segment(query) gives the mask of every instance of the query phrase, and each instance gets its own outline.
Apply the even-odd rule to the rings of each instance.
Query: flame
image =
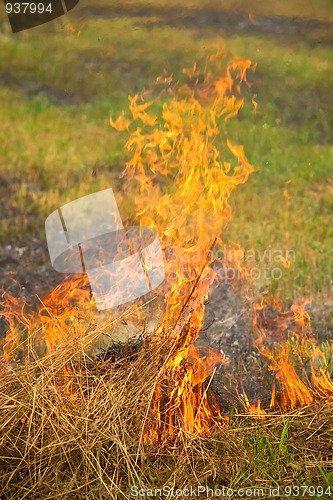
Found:
[[[293,180],[288,180],[285,184],[285,185],[283,193],[285,199],[288,205],[290,199],[290,195],[288,191],[288,186],[292,181]]]
[[[317,344],[318,342],[311,328],[311,320],[306,308],[311,299],[301,301],[295,301],[288,311],[282,311],[282,306],[278,298],[270,297],[267,301],[263,297],[255,310],[253,322],[256,338],[254,344],[263,355],[271,361],[271,370],[276,373],[276,378],[281,390],[281,397],[276,400],[274,383],[270,407],[274,407],[277,403],[283,410],[292,409],[300,405],[307,405],[321,397],[327,397],[333,394],[333,384],[331,380],[324,354]],[[310,361],[311,367],[311,381],[306,373],[304,365]],[[276,316],[270,319],[267,316],[267,311],[272,310],[273,306],[277,312]],[[315,363],[321,365],[315,369]],[[271,342],[276,343],[268,347]],[[305,377],[302,381],[301,373]],[[294,361],[297,366],[292,366]]]
[[[287,353],[286,358],[279,361],[273,369],[276,371],[276,377],[282,388],[282,394],[280,404],[283,409],[294,408],[299,405],[306,405],[311,403],[314,399],[312,390],[302,382],[296,372],[294,367],[289,364]]]
[[[172,77],[163,77],[168,83],[170,99],[162,105],[162,123],[157,122],[156,114],[150,111],[153,101],[145,102],[143,95],[130,98],[129,109],[133,128],[125,147],[130,155],[123,176],[126,181],[125,190],[132,186],[139,188],[133,195],[137,214],[142,224],[155,226],[167,250],[172,248],[173,258],[165,263],[168,267],[168,282],[172,286],[166,297],[167,310],[165,317],[166,323],[174,328],[176,323],[190,316],[192,325],[196,322],[196,331],[201,326],[204,311],[203,300],[217,278],[210,268],[212,243],[222,244],[221,232],[232,215],[228,198],[237,185],[245,183],[249,175],[254,169],[246,159],[242,146],[233,144],[227,137],[226,150],[227,159],[234,157],[236,161],[231,174],[231,161],[223,161],[215,144],[221,128],[220,118],[228,119],[235,115],[243,105],[243,98],[235,96],[232,92],[239,83],[246,82],[246,70],[252,66],[250,61],[236,58],[216,77],[206,67],[204,72],[200,72],[196,65],[183,71],[188,80],[184,85],[172,84]],[[111,125],[118,129],[128,130],[129,120],[122,114],[116,121],[110,120]],[[182,308],[188,297],[194,281],[201,273],[196,292],[187,305],[188,315],[184,314]],[[164,178],[169,188],[163,190],[157,181]],[[211,63],[220,64],[218,56],[209,58]]]
[[[1,304],[2,308],[1,314],[5,317],[9,324],[3,348],[4,357],[7,361],[13,356],[19,347],[23,348],[28,342],[30,334],[38,332],[35,336],[36,341],[43,341],[48,352],[52,352],[56,348],[73,342],[73,333],[76,338],[82,338],[87,331],[89,321],[93,319],[95,306],[92,299],[88,281],[85,275],[75,276],[69,275],[52,291],[48,293],[40,300],[41,304],[37,312],[21,297],[15,297],[3,290]],[[28,332],[20,341],[21,333],[22,326]]]
[[[195,346],[191,345],[184,350],[178,351],[171,363],[168,364],[163,377],[156,388],[152,408],[157,416],[150,427],[148,426],[144,437],[145,441],[158,440],[162,441],[166,438],[175,435],[179,421],[184,431],[191,432],[205,433],[214,423],[221,426],[222,418],[219,408],[213,395],[208,396],[208,388],[204,384],[208,377],[213,377],[216,363],[224,361],[224,357],[214,349],[201,347],[199,351]]]
[[[311,366],[311,371],[312,375],[311,380],[313,385],[322,397],[327,397],[333,394],[333,382],[330,376],[326,359],[324,354],[317,346],[314,350],[312,355]]]
[[[212,375],[214,366],[223,360],[216,352],[203,360],[192,346],[203,323],[205,301],[209,293],[218,283],[218,277],[210,265],[214,261],[213,250],[215,245],[222,245],[222,233],[231,217],[229,197],[237,186],[245,183],[254,169],[245,156],[243,146],[234,144],[228,136],[223,147],[223,157],[215,144],[225,122],[235,116],[243,106],[244,100],[240,95],[241,83],[247,83],[246,72],[252,68],[250,60],[237,58],[227,63],[220,53],[209,58],[203,71],[196,64],[184,70],[185,82],[180,84],[165,74],[157,80],[157,84],[166,86],[166,99],[162,106],[161,116],[159,120],[152,100],[146,101],[145,94],[129,97],[129,118],[122,113],[116,120],[110,119],[110,124],[118,130],[122,129],[131,132],[125,147],[130,156],[123,174],[125,189],[134,200],[136,212],[141,224],[155,227],[162,241],[166,259],[165,314],[158,335],[171,334],[180,347],[167,364],[161,385],[169,390],[168,402],[161,409],[161,386],[156,389],[152,406],[156,413],[160,437],[173,431],[174,422],[180,417],[185,429],[202,432],[209,428],[208,422],[216,415],[216,409],[211,408],[204,385],[205,380]],[[156,429],[152,429],[146,436],[156,438]],[[170,387],[170,381],[177,381],[177,387]]]
[[[261,407],[261,402],[262,401],[258,400],[257,404],[252,403],[250,402],[246,392],[244,389],[243,385],[241,383],[242,391],[242,397],[241,397],[238,392],[239,399],[243,404],[243,405],[247,411],[248,411],[251,416],[261,418],[262,416],[267,414],[265,410]]]
[[[257,405],[252,403],[250,403],[248,408],[251,415],[255,417],[260,418],[264,415],[267,415],[267,413],[261,406],[261,402],[259,399]]]
[[[182,82],[174,82],[174,77],[165,73],[156,80],[156,89],[129,97],[129,108],[114,119],[110,116],[110,126],[129,135],[125,148],[128,158],[122,177],[124,181],[123,202],[129,199],[139,225],[155,227],[162,243],[165,258],[166,280],[158,291],[164,298],[163,316],[156,334],[162,340],[171,339],[170,355],[164,362],[162,374],[154,390],[151,406],[154,419],[146,425],[144,437],[145,442],[174,438],[178,431],[205,433],[214,425],[222,426],[224,420],[212,392],[209,388],[218,364],[224,363],[224,358],[217,350],[193,346],[203,323],[205,304],[210,293],[219,283],[219,276],[213,265],[215,248],[223,247],[224,232],[232,213],[229,198],[236,187],[245,183],[254,169],[247,159],[242,145],[235,144],[223,131],[227,121],[237,116],[245,101],[240,93],[242,85],[248,85],[247,72],[255,69],[250,60],[236,57],[228,62],[221,52],[208,58],[203,68],[196,64],[183,70]],[[306,310],[307,301],[296,301],[289,310],[284,310],[276,297],[263,296],[253,309],[254,344],[260,353],[268,359],[274,379],[270,407],[281,406],[284,410],[311,403],[315,398],[331,396],[333,387],[325,357],[311,329],[310,317]],[[89,338],[90,323],[95,321],[95,305],[91,295],[87,275],[69,276],[54,290],[39,300],[41,304],[37,313],[22,299],[3,292],[1,306],[9,325],[3,350],[5,359],[10,359],[18,348],[28,343],[32,333],[43,341],[48,352],[79,339]],[[251,402],[243,389],[243,405],[251,415],[262,418],[267,412],[260,401]],[[76,392],[69,367],[64,367],[64,383],[57,388],[74,401]],[[304,367],[311,360],[311,379]],[[124,274],[120,286],[128,281]],[[152,99],[161,86],[163,91]],[[283,265],[289,267],[290,263],[283,259]],[[289,203],[287,187],[284,194]],[[254,110],[258,104],[253,100]],[[242,253],[238,244],[234,246]]]
[[[83,23],[77,31],[77,29],[72,26],[74,25],[68,24],[67,27],[67,31],[73,34],[77,32],[77,36],[79,37],[80,36],[83,29],[86,25],[86,23]]]

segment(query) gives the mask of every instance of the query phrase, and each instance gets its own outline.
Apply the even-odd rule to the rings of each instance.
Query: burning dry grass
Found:
[[[165,296],[166,314],[154,337],[128,346],[128,352],[115,347],[108,359],[91,359],[84,354],[88,341],[103,333],[102,328],[88,332],[91,303],[90,291],[76,283],[64,282],[41,301],[42,307],[37,314],[28,311],[25,304],[4,294],[3,312],[10,326],[6,338],[0,399],[2,438],[0,456],[2,494],[7,498],[129,498],[131,485],[146,488],[167,486],[181,488],[206,484],[210,486],[270,486],[275,483],[299,483],[322,484],[330,480],[325,468],[332,466],[332,407],[327,401],[333,389],[325,358],[319,351],[312,359],[312,350],[315,346],[305,309],[292,309],[293,317],[282,316],[281,328],[272,328],[271,317],[262,315],[263,303],[257,309],[255,344],[260,353],[270,360],[278,382],[284,389],[283,410],[303,404],[303,409],[282,415],[264,414],[247,402],[247,414],[222,417],[205,383],[214,376],[214,366],[221,359],[198,356],[193,344],[202,325],[206,300],[209,292],[216,284],[211,264],[213,244],[223,245],[222,232],[231,216],[229,197],[237,185],[245,183],[253,168],[244,155],[243,147],[227,140],[220,152],[215,143],[225,120],[236,116],[243,105],[240,88],[251,65],[250,61],[236,58],[227,63],[216,56],[208,58],[213,70],[205,66],[202,74],[196,66],[184,70],[187,84],[172,83],[172,78],[165,76],[156,83],[164,85],[164,103],[146,101],[146,95],[154,97],[154,92],[131,97],[128,118],[123,113],[109,123],[116,129],[131,132],[125,147],[129,157],[124,173],[125,181],[132,181],[135,213],[142,223],[157,225],[165,248],[176,247],[176,270],[168,263],[170,290]],[[317,370],[312,380],[325,403],[309,405],[314,399],[312,392],[298,377],[294,365],[295,353],[303,354],[306,362],[317,361]],[[32,347],[31,335],[36,329],[51,354],[39,359]],[[28,347],[24,363],[11,371],[12,353],[26,343]],[[282,337],[288,319],[295,322],[295,341]],[[274,333],[279,346],[272,349],[266,346],[267,333]],[[161,116],[154,115],[157,104],[161,109]],[[23,331],[30,331],[26,340],[22,340]],[[199,254],[199,264],[194,262]]]
[[[151,404],[157,384],[167,366],[168,360],[180,346],[147,338],[138,344],[128,344],[128,353],[120,359],[110,358],[105,361],[88,358],[78,342],[41,359],[33,356],[33,352],[21,368],[10,372],[7,364],[3,369],[0,403],[1,448],[0,452],[1,490],[2,498],[90,498],[130,498],[130,487],[136,485],[144,489],[169,487],[182,488],[201,485],[235,487],[259,485],[264,488],[275,484],[301,483],[306,480],[313,484],[324,485],[330,480],[325,468],[332,469],[332,422],[333,406],[328,401],[282,415],[272,414],[251,419],[249,415],[234,415],[224,421],[220,428],[211,428],[209,434],[187,433],[180,420],[174,419],[172,436],[162,444],[145,439],[149,427],[158,427],[157,415],[151,412]]]

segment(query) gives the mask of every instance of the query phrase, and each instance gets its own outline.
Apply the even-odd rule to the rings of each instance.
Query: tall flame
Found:
[[[173,336],[182,343],[176,354],[167,364],[165,380],[177,382],[177,386],[169,392],[169,400],[163,407],[167,415],[160,424],[163,431],[173,433],[172,424],[180,413],[186,429],[207,430],[207,422],[214,412],[208,402],[204,381],[212,375],[215,364],[223,359],[218,353],[210,354],[210,362],[202,360],[191,344],[196,339],[203,321],[205,300],[210,290],[218,284],[218,277],[210,265],[214,259],[212,252],[214,245],[222,245],[222,232],[231,216],[231,208],[228,201],[233,190],[240,184],[245,183],[254,168],[247,160],[242,146],[233,144],[229,138],[218,148],[215,143],[223,127],[223,123],[236,115],[243,105],[243,98],[239,95],[241,82],[246,83],[246,70],[252,69],[250,60],[237,58],[226,64],[220,53],[210,57],[204,70],[200,71],[196,65],[183,71],[187,82],[182,84],[174,83],[172,77],[159,78],[156,84],[167,83],[168,88],[160,117],[154,111],[154,101],[145,101],[145,95],[129,97],[129,119],[123,113],[116,120],[110,119],[111,125],[118,130],[131,131],[125,147],[130,155],[123,176],[126,181],[125,189],[130,190],[141,225],[156,226],[165,250],[168,288],[165,292],[165,315],[159,333]],[[159,416],[161,411],[161,387],[157,388],[153,406]],[[192,361],[184,374],[184,365],[190,357]],[[215,65],[215,72],[210,70],[210,65]]]
[[[203,272],[198,283],[195,300],[189,307],[192,325],[196,324],[196,330],[200,327],[203,317],[203,300],[216,277],[208,265],[212,261],[211,252],[212,243],[222,244],[221,233],[231,216],[231,209],[228,200],[230,195],[237,185],[245,183],[254,168],[246,159],[242,146],[234,145],[228,138],[223,146],[225,161],[221,157],[221,153],[215,143],[222,129],[221,116],[225,121],[236,115],[243,104],[243,99],[238,94],[240,82],[246,82],[246,72],[251,66],[251,61],[236,58],[223,68],[223,60],[219,54],[209,58],[208,63],[217,65],[220,71],[216,76],[207,67],[202,72],[196,67],[183,70],[188,82],[182,84],[172,83],[172,77],[164,77],[163,81],[169,85],[162,108],[161,119],[152,111],[154,101],[145,102],[145,95],[129,97],[131,117],[126,119],[123,113],[116,121],[110,120],[111,125],[120,130],[132,129],[125,148],[130,154],[123,176],[126,182],[126,190],[131,186],[136,190],[133,199],[137,214],[142,224],[155,226],[163,242],[167,257],[168,279],[171,289],[166,296],[167,311],[165,317],[167,324],[174,327],[179,318],[179,313],[189,295],[195,279]],[[233,169],[230,161],[233,156],[236,161]]]

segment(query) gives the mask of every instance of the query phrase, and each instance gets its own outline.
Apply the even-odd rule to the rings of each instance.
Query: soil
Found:
[[[83,96],[79,94],[75,94],[71,91],[50,85],[44,85],[37,81],[31,79],[17,78],[8,71],[0,71],[0,82],[2,87],[10,87],[10,88],[21,92],[30,99],[40,96],[41,98],[45,97],[52,103],[59,105],[77,105],[82,104]],[[84,96],[84,102],[92,102],[96,97],[92,94]]]
[[[275,17],[256,17],[250,21],[249,14],[231,13],[223,10],[186,8],[170,7],[146,7],[133,5],[129,8],[118,4],[106,6],[81,6],[71,13],[75,17],[95,19],[113,17],[128,17],[145,20],[145,26],[156,26],[166,25],[175,27],[196,28],[203,30],[210,30],[213,36],[220,34],[230,36],[240,34],[250,34],[248,35],[275,37],[289,42],[302,40],[312,45],[320,43],[329,45],[333,44],[333,35],[332,24],[313,20],[307,20],[299,18]]]

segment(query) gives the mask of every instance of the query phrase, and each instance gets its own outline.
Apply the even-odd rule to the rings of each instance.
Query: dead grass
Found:
[[[3,365],[0,405],[1,442],[0,447],[0,496],[7,499],[37,499],[48,498],[77,499],[130,498],[132,485],[143,489],[168,487],[181,489],[203,485],[215,488],[261,487],[267,492],[269,487],[296,484],[321,485],[327,489],[332,478],[332,420],[333,410],[332,401],[317,403],[284,415],[271,415],[256,420],[246,415],[233,415],[222,429],[213,428],[208,436],[185,433],[180,421],[175,425],[173,439],[161,444],[144,443],[143,436],[147,425],[154,425],[156,416],[151,414],[150,403],[155,386],[163,371],[167,358],[173,351],[169,345],[158,344],[151,339],[145,343],[135,359],[99,364],[84,356],[83,344],[76,343],[41,359],[36,358],[32,350],[24,365],[11,370],[9,365]]]

